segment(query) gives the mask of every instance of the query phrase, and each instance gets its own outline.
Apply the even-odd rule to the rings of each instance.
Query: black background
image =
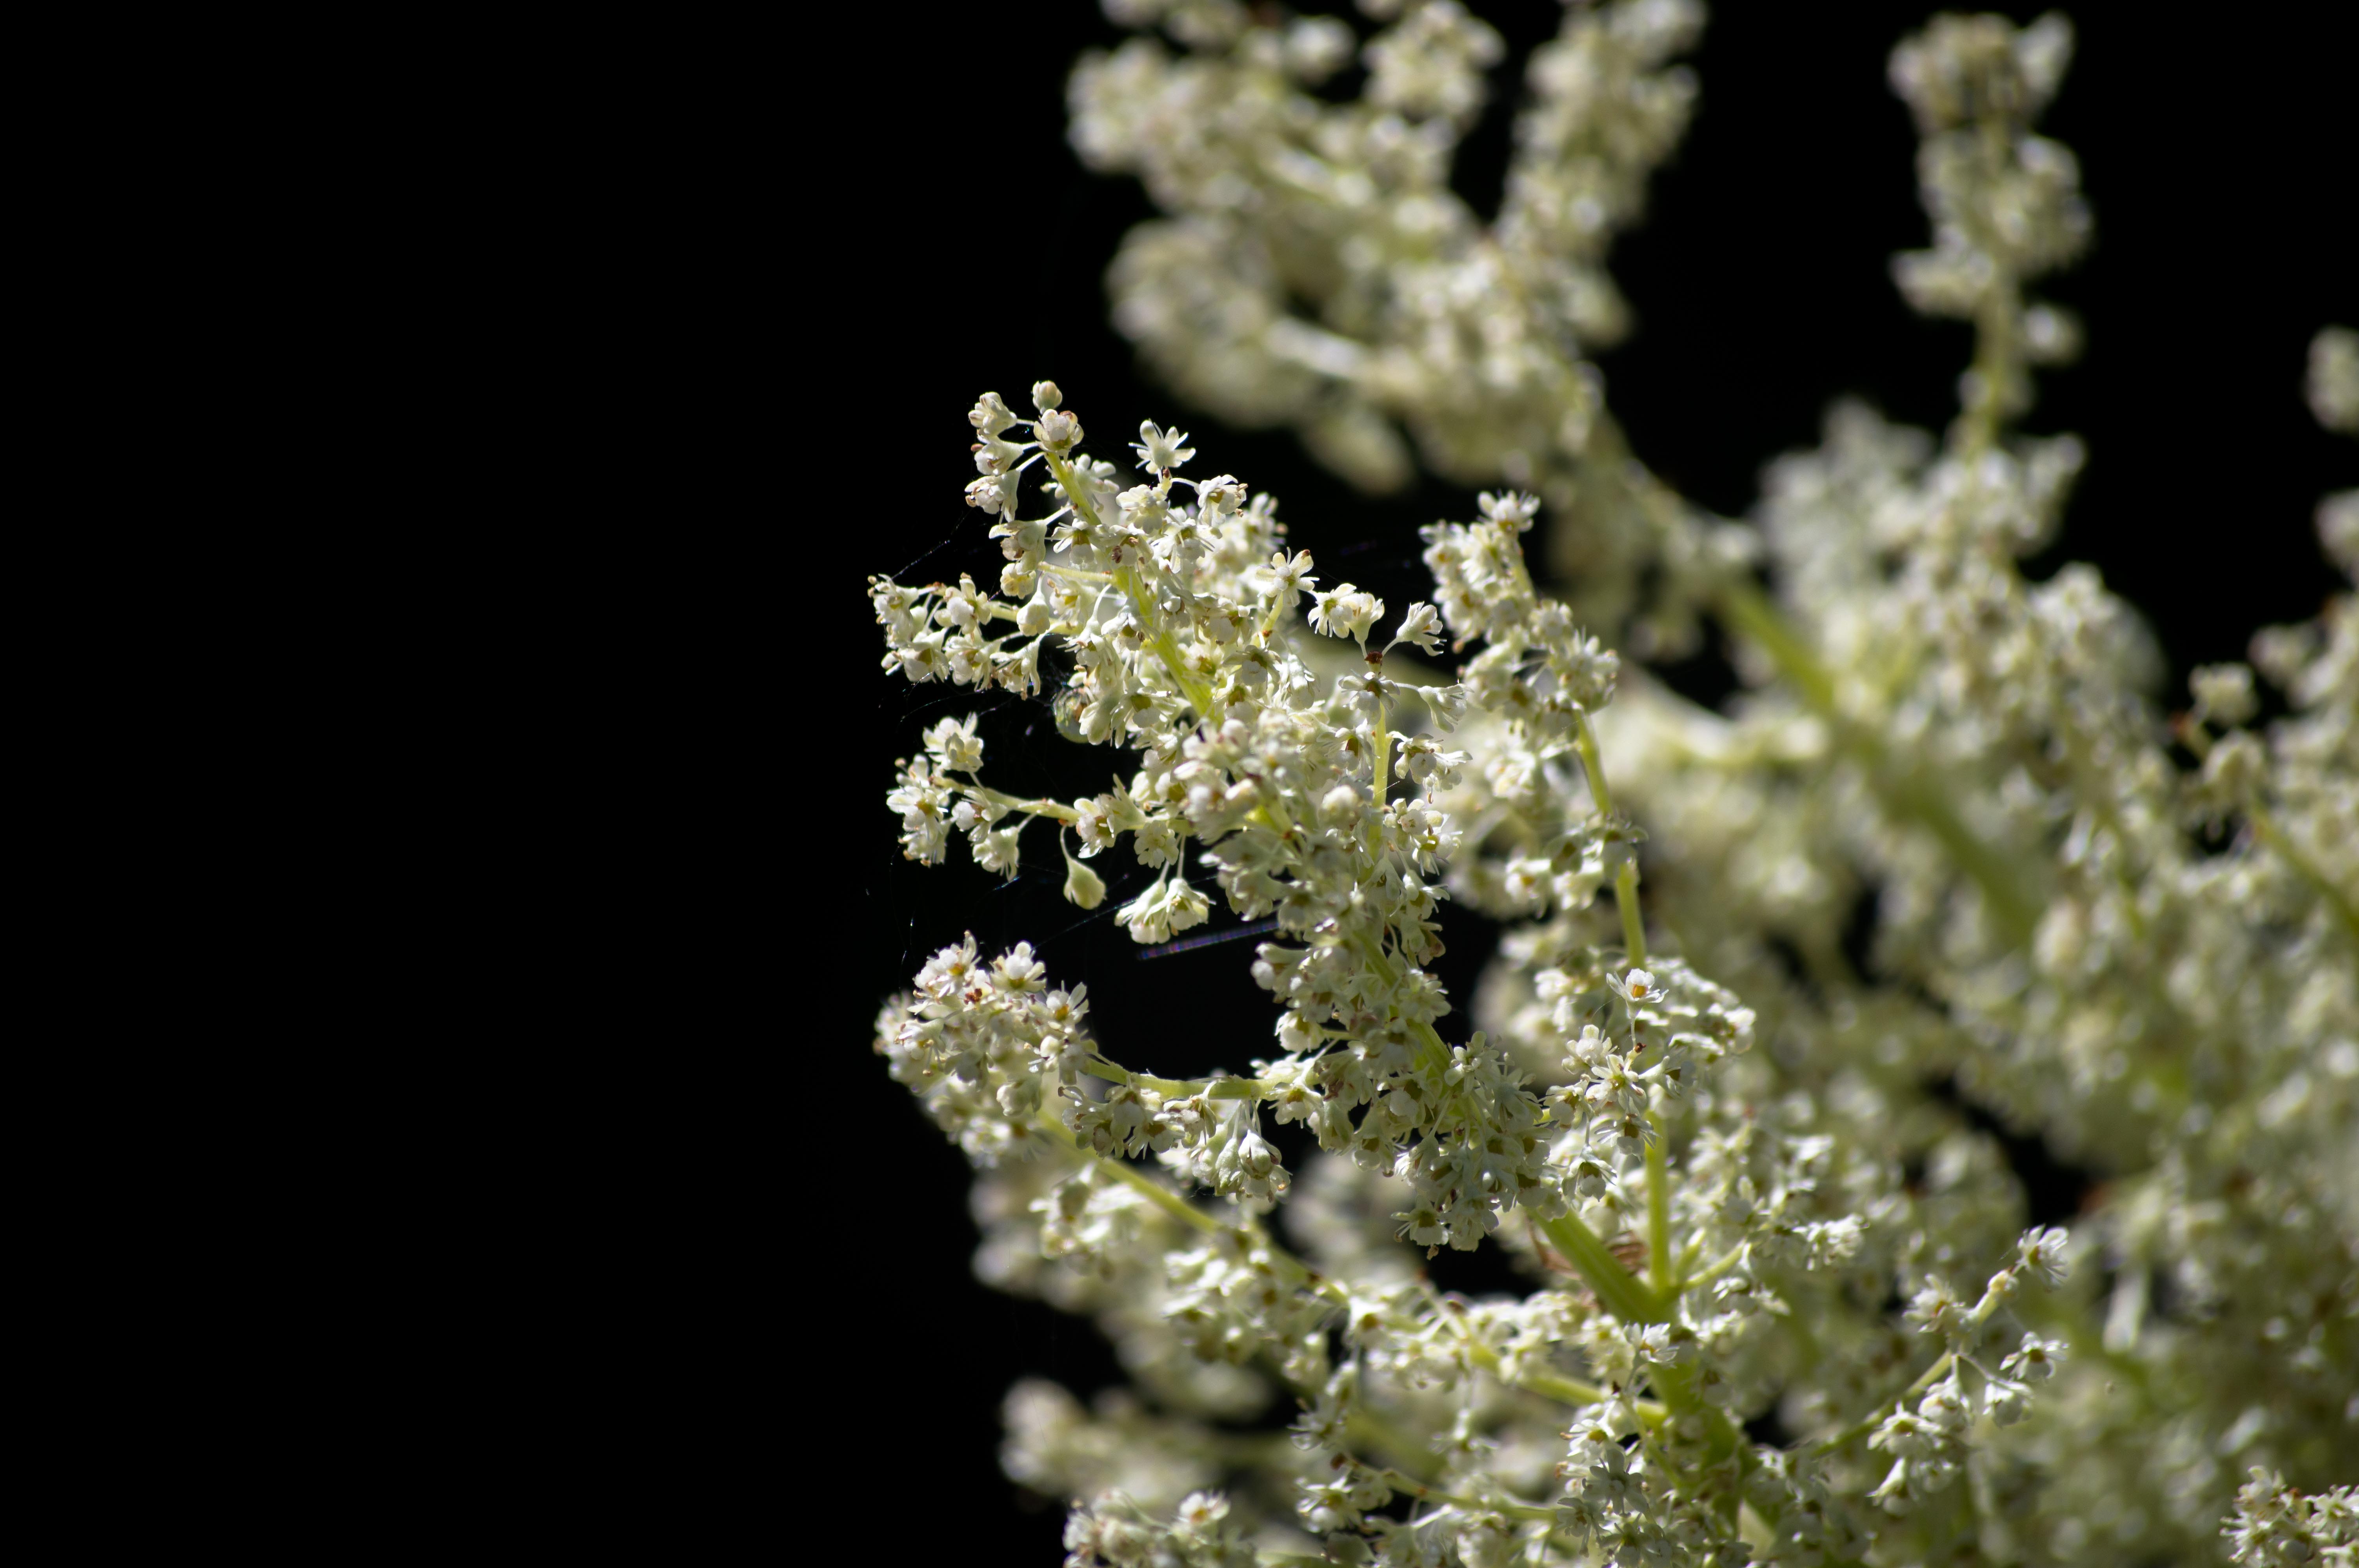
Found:
[[[1059,981],[1091,985],[1100,1038],[1120,1060],[1175,1075],[1267,1054],[1271,1012],[1245,973],[1249,943],[1145,962],[1103,917],[1140,873],[1101,860],[1115,894],[1091,922],[1057,896],[1062,864],[1035,828],[1022,876],[1005,888],[954,850],[939,869],[903,863],[881,795],[931,716],[986,708],[987,772],[1006,787],[1099,788],[1121,759],[1058,741],[1043,708],[886,680],[859,579],[873,571],[912,581],[997,571],[983,517],[964,507],[968,404],[988,386],[1019,408],[1033,379],[1054,377],[1104,456],[1148,416],[1193,430],[1206,467],[1277,492],[1296,543],[1399,606],[1419,589],[1413,528],[1471,505],[1444,485],[1371,504],[1310,463],[1285,433],[1232,431],[1146,380],[1108,323],[1100,276],[1124,230],[1151,211],[1134,181],[1086,174],[1063,143],[1062,77],[1075,54],[1119,37],[1086,3],[900,16],[889,37],[858,16],[796,66],[799,121],[783,176],[789,277],[779,282],[796,379],[788,389],[790,594],[822,621],[786,651],[790,888],[781,890],[790,1074],[781,1115],[810,1123],[781,1136],[788,1305],[834,1346],[813,1360],[807,1337],[782,1369],[788,1404],[821,1398],[842,1444],[830,1474],[969,1524],[961,1562],[1054,1563],[1062,1509],[1026,1504],[995,1466],[998,1398],[1017,1376],[1049,1375],[1085,1396],[1114,1375],[1092,1327],[973,1282],[964,1165],[866,1051],[869,1014],[936,947],[971,928],[988,949],[1031,938]],[[2315,7],[2268,30],[2114,0],[2073,7],[2079,49],[2044,130],[2076,150],[2097,224],[2092,251],[2044,290],[2081,313],[2088,346],[2078,366],[2042,373],[2031,430],[2080,432],[2092,454],[2058,542],[2029,570],[2084,558],[2152,620],[2177,706],[2191,665],[2240,656],[2255,625],[2313,615],[2336,581],[2310,531],[2319,495],[2359,481],[2359,449],[2319,430],[2300,395],[2307,343],[2330,320],[2359,325],[2349,229],[2350,23]],[[1701,503],[1742,515],[1768,459],[1814,442],[1826,403],[1847,392],[1936,430],[1950,417],[1968,330],[1911,316],[1888,281],[1888,255],[1926,243],[1908,112],[1885,84],[1888,49],[1929,13],[1903,5],[1719,6],[1690,60],[1702,90],[1690,132],[1609,262],[1639,327],[1603,360],[1610,401],[1641,457]],[[1499,200],[1513,89],[1527,50],[1557,27],[1556,4],[1480,5],[1510,41],[1491,110],[1459,156],[1453,183],[1487,217]],[[1466,998],[1489,934],[1458,914],[1441,971]],[[819,1204],[802,1161],[857,1173]],[[1680,675],[1708,693],[1712,659]],[[828,875],[858,903],[806,886]],[[1462,1286],[1506,1285],[1477,1267]]]

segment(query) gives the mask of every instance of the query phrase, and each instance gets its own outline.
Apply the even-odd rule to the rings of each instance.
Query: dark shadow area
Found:
[[[1675,693],[1705,708],[1719,713],[1729,697],[1744,687],[1722,643],[1708,633],[1703,644],[1692,654],[1677,660],[1658,660],[1646,665],[1647,672]]]
[[[1877,910],[1881,889],[1874,882],[1864,882],[1858,890],[1850,907],[1840,939],[1841,951],[1854,973],[1864,980],[1874,980],[1880,973],[1874,960],[1874,944],[1877,925]]]
[[[1766,1446],[1781,1449],[1790,1446],[1797,1439],[1784,1422],[1778,1410],[1778,1399],[1773,1395],[1767,1409],[1764,1412],[1743,1422],[1743,1429],[1752,1442]]]
[[[2088,1195],[2101,1179],[2087,1169],[2059,1159],[2037,1135],[2018,1134],[1992,1112],[1963,1096],[1952,1076],[1925,1083],[1925,1090],[1930,1097],[1954,1108],[1971,1127],[1990,1136],[1999,1146],[2025,1194],[2027,1224],[2035,1226],[2063,1225],[2083,1211]]]
[[[1533,1281],[1504,1248],[1488,1239],[1473,1251],[1462,1251],[1444,1246],[1424,1263],[1424,1271],[1437,1289],[1473,1300],[1493,1295],[1510,1295],[1519,1299],[1532,1292]],[[1502,1227],[1523,1224],[1522,1214],[1512,1211],[1502,1218]]]

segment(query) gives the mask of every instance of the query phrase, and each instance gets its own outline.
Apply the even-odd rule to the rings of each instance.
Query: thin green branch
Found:
[[[1123,591],[1140,627],[1149,633],[1147,641],[1185,698],[1200,718],[1210,718],[1212,708],[1211,687],[1187,668],[1174,638],[1156,610],[1152,597],[1132,563],[1119,564],[1111,579]],[[1083,488],[1076,483],[1072,468],[1062,457],[1043,452],[1074,514],[1094,526],[1103,524],[1085,501]]]
[[[1635,848],[1625,846],[1625,857],[1616,871],[1613,886],[1630,965],[1642,965],[1646,960],[1646,945],[1638,896],[1638,875]],[[1594,734],[1585,712],[1575,709],[1576,743],[1590,785],[1592,795],[1601,814],[1610,817],[1614,810]]]
[[[1922,773],[1897,765],[1880,740],[1846,718],[1837,702],[1833,677],[1757,588],[1740,579],[1723,583],[1715,602],[1722,618],[1734,630],[1760,645],[1810,708],[1830,725],[1839,745],[1863,765],[1872,787],[1889,811],[1910,819],[1937,838],[1953,862],[1977,885],[1992,915],[2011,945],[2027,945],[2046,900],[2027,883],[2019,860],[1984,841],[1968,827],[1938,783]]]
[[[1495,1513],[1508,1518],[1528,1521],[1553,1520],[1556,1516],[1552,1509],[1503,1501],[1487,1502],[1431,1487],[1395,1470],[1380,1469],[1375,1473],[1397,1492],[1428,1501],[1437,1501],[1473,1511]]]
[[[1655,1293],[1665,1301],[1676,1300],[1675,1268],[1669,1226],[1669,1183],[1667,1155],[1668,1130],[1661,1117],[1651,1110],[1647,1114],[1650,1136],[1647,1141],[1645,1158],[1647,1185],[1649,1283]]]
[[[1066,1148],[1085,1154],[1166,1213],[1194,1228],[1210,1233],[1234,1227],[1158,1184],[1126,1162],[1084,1151],[1070,1130],[1052,1116],[1036,1118],[1037,1126]],[[1528,1371],[1512,1378],[1505,1375],[1500,1357],[1471,1337],[1460,1324],[1477,1364],[1511,1385],[1574,1406],[1598,1402],[1605,1394],[1597,1386],[1551,1373]],[[1349,1304],[1344,1290],[1257,1230],[1254,1239],[1297,1284],[1338,1304]],[[1620,1266],[1606,1253],[1606,1263],[1618,1271]]]
[[[1598,1237],[1575,1215],[1570,1214],[1539,1222],[1542,1230],[1595,1292],[1602,1303],[1625,1322],[1649,1323],[1668,1322],[1671,1314],[1666,1303],[1619,1262]]]
[[[1216,1217],[1203,1211],[1121,1160],[1107,1158],[1083,1149],[1071,1131],[1053,1116],[1036,1117],[1034,1125],[1066,1148],[1088,1156],[1118,1179],[1125,1182],[1169,1215],[1194,1227],[1211,1233],[1231,1228]]]
[[[1172,1080],[1133,1072],[1102,1056],[1085,1060],[1080,1068],[1083,1073],[1105,1081],[1150,1089],[1167,1099],[1190,1098],[1201,1095],[1212,1099],[1238,1100],[1259,1099],[1266,1096],[1268,1087],[1256,1079],[1231,1077],[1192,1080]]]
[[[2332,881],[2323,871],[2299,852],[2267,809],[2255,802],[2245,808],[2257,836],[2284,861],[2320,892],[2353,942],[2359,943],[2359,911],[2352,898]]]
[[[1033,816],[1049,817],[1069,825],[1078,821],[1078,813],[1070,806],[1049,799],[1025,800],[982,784],[971,776],[962,787],[1007,810],[1026,813]]]
[[[1362,1406],[1350,1410],[1344,1419],[1344,1433],[1355,1444],[1364,1448],[1371,1445],[1392,1455],[1398,1465],[1421,1479],[1440,1470],[1434,1454],[1423,1444],[1399,1430],[1375,1411]]]
[[[1924,1393],[1947,1374],[1955,1362],[1955,1353],[1945,1353],[1895,1399],[1880,1402],[1869,1414],[1841,1432],[1814,1444],[1810,1451],[1815,1456],[1825,1456],[1873,1431],[1892,1409]]]
[[[1722,1257],[1700,1271],[1683,1273],[1672,1292],[1681,1296],[1690,1290],[1715,1280],[1734,1266],[1745,1256],[1746,1245],[1741,1242]],[[1690,1257],[1682,1260],[1683,1270],[1693,1254],[1691,1248]]]

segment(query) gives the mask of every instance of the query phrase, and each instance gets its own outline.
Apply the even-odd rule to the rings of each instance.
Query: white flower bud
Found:
[[[1434,606],[1423,600],[1411,603],[1404,616],[1400,629],[1394,638],[1394,645],[1408,645],[1430,654],[1438,653],[1439,617]]]
[[[2253,718],[2258,708],[2250,667],[2238,663],[2198,667],[2190,674],[2194,716],[2200,720],[2224,726],[2239,726]]]
[[[1043,414],[1034,426],[1035,434],[1042,449],[1060,456],[1067,455],[1082,438],[1082,430],[1077,416],[1068,411],[1051,410]]]
[[[994,439],[1017,420],[996,392],[985,392],[981,395],[968,416],[971,425],[984,439]]]
[[[2008,1355],[2001,1363],[2001,1372],[2006,1376],[2029,1382],[2044,1381],[2052,1377],[2063,1348],[2061,1342],[2043,1339],[2035,1333],[2026,1333],[2017,1349]]]
[[[1095,910],[1103,901],[1106,891],[1103,881],[1093,870],[1067,852],[1064,859],[1068,869],[1062,892],[1068,901],[1085,910]]]

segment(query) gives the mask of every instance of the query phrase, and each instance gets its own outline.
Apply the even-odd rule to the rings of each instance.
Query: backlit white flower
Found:
[[[2070,1274],[2070,1234],[2062,1227],[2049,1227],[2026,1231],[2019,1240],[2017,1249],[2024,1265],[2037,1273],[2051,1287],[2062,1283]]]
[[[1138,467],[1150,471],[1166,472],[1180,468],[1195,455],[1195,449],[1186,446],[1189,437],[1177,429],[1164,430],[1150,420],[1140,425],[1140,440],[1132,445],[1138,456]]]
[[[1317,592],[1310,622],[1315,629],[1330,636],[1364,642],[1371,627],[1384,615],[1384,601],[1347,582],[1332,589]]]
[[[1608,982],[1616,995],[1634,1006],[1659,1000],[1662,995],[1650,973],[1643,968],[1633,968],[1621,976],[1611,979]]]

